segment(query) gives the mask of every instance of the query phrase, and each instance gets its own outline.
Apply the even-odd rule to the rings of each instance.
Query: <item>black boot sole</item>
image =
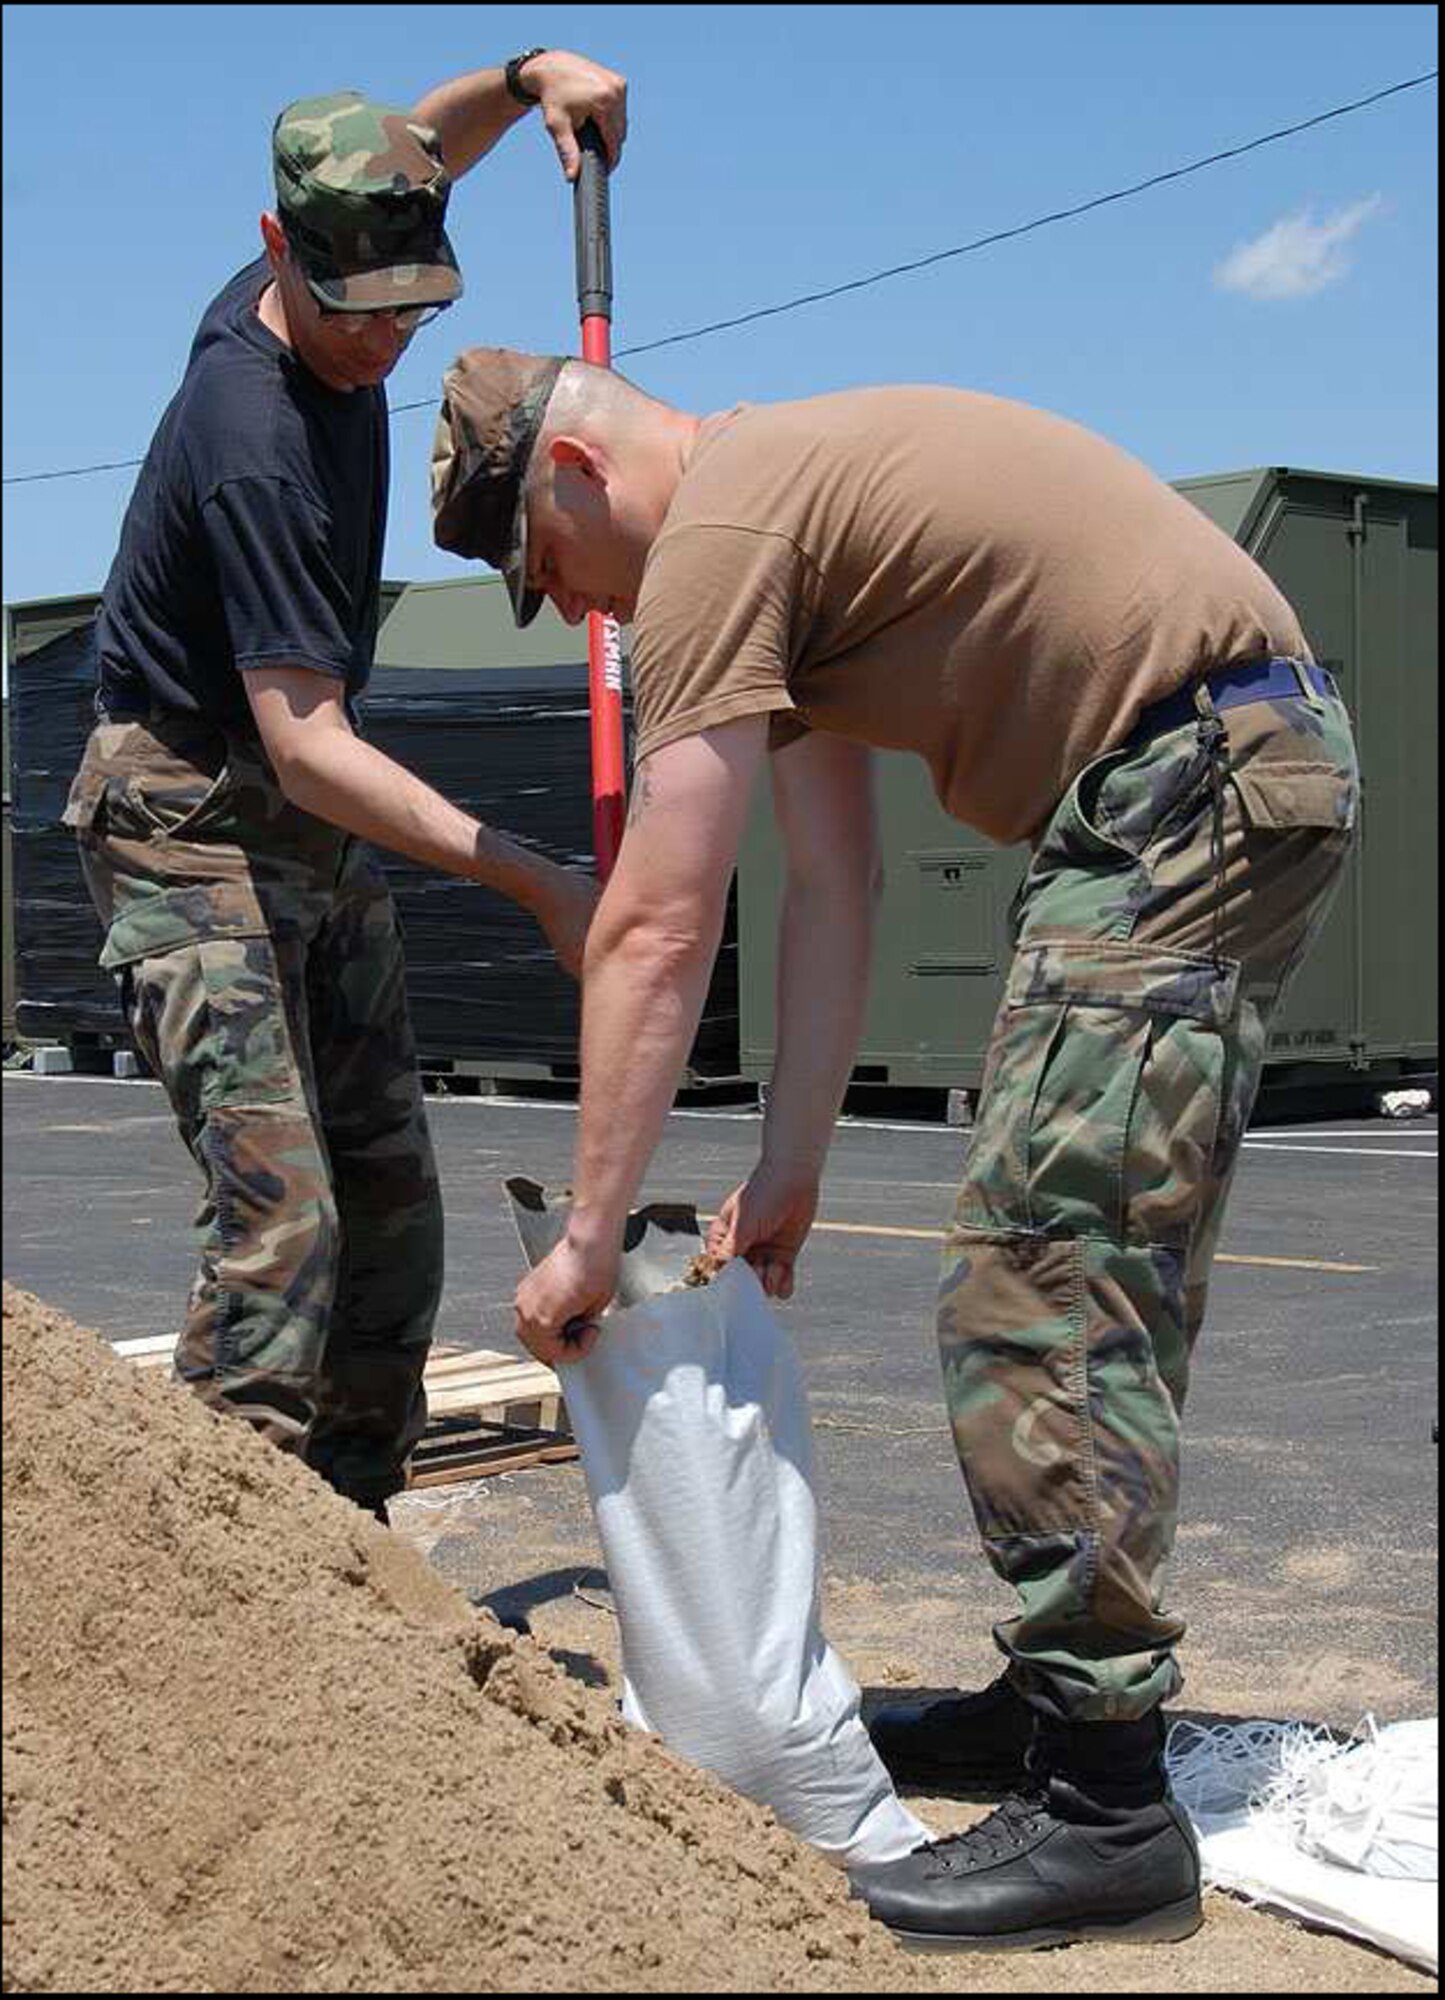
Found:
[[[1080,1942],[1101,1941],[1146,1944],[1182,1942],[1196,1933],[1204,1922],[1200,1897],[1193,1896],[1175,1904],[1125,1919],[1041,1927],[1031,1931],[992,1935],[959,1935],[943,1933],[914,1933],[891,1928],[892,1937],[907,1949],[921,1952],[1035,1950],[1061,1947]]]

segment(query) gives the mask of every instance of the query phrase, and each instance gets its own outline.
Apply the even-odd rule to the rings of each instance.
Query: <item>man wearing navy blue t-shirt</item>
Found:
[[[201,1264],[176,1352],[176,1370],[210,1405],[244,1419],[382,1519],[426,1419],[422,1375],[443,1277],[441,1207],[408,1016],[395,915],[369,842],[497,889],[534,913],[561,961],[576,973],[595,895],[592,885],[475,821],[355,733],[355,706],[372,664],[388,503],[387,379],[416,330],[458,298],[463,284],[444,227],[449,188],[536,104],[571,179],[582,125],[595,121],[614,164],[626,136],[624,79],[567,51],[537,50],[443,85],[405,112],[349,92],[289,105],[273,129],[276,209],[260,218],[264,255],[233,278],[204,312],[179,390],[162,418],[136,485],[100,611],[98,717],[67,807],[133,1036],[168,1093],[183,1136],[204,1175]]]

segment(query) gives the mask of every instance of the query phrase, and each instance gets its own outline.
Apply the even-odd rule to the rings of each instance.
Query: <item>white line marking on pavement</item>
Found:
[[[1311,1139],[1438,1139],[1438,1125],[1412,1123],[1413,1129],[1400,1129],[1401,1122],[1383,1120],[1371,1129],[1336,1130],[1320,1126],[1271,1128],[1253,1128],[1250,1137],[1277,1139],[1294,1138],[1302,1142]]]
[[[1216,1253],[1215,1263],[1347,1274],[1370,1274],[1379,1271],[1379,1266],[1336,1261],[1228,1253]],[[916,1240],[941,1240],[947,1232],[937,1229],[816,1221],[812,1227],[814,1233],[830,1233]],[[711,1221],[714,1217],[700,1214],[699,1221]]]
[[[1418,1147],[1348,1147],[1313,1143],[1294,1139],[1295,1128],[1261,1128],[1261,1137],[1248,1136],[1243,1143],[1246,1148],[1292,1152],[1338,1153],[1342,1156],[1436,1159],[1439,1153]],[[479,1110],[498,1109],[577,1115],[576,1102],[503,1096],[428,1096],[429,1107],[441,1103]],[[945,1139],[956,1146],[966,1142],[969,1128],[922,1122],[889,1122],[843,1117],[835,1127],[839,1132],[874,1131]],[[40,1084],[78,1082],[127,1089],[160,1089],[154,1078],[71,1077],[55,1079],[17,1070],[5,1074],[5,1080]],[[669,1117],[707,1122],[761,1123],[762,1115],[758,1109],[720,1110],[687,1107],[672,1110]],[[1438,1126],[1404,1132],[1391,1129],[1321,1133],[1320,1138],[1438,1141]]]
[[[1243,1144],[1245,1150],[1268,1150],[1289,1154],[1323,1154],[1341,1157],[1401,1158],[1433,1160],[1438,1158],[1438,1152],[1413,1149],[1389,1149],[1377,1147],[1341,1147],[1306,1144],[1284,1144],[1246,1139]]]

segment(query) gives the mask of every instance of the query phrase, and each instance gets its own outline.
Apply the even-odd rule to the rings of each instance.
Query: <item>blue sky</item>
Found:
[[[613,192],[616,348],[645,342],[1007,229],[1290,124],[1436,66],[1437,10],[1428,6],[522,7],[24,6],[4,8],[4,475],[139,458],[176,384],[200,309],[257,248],[274,114],[290,98],[351,86],[406,104],[440,80],[542,42],[582,50],[629,75],[633,134]],[[1051,408],[1106,433],[1169,479],[1269,462],[1433,482],[1436,460],[1437,86],[1433,83],[1128,201],[849,296],[620,363],[651,391],[696,411],[875,382],[954,382]],[[451,231],[468,283],[463,303],[417,340],[389,385],[393,406],[434,397],[456,349],[479,341],[552,351],[576,345],[570,201],[539,120],[529,119],[452,194]],[[98,590],[109,567],[134,471],[5,487],[4,601]],[[432,548],[426,492],[431,416],[395,414],[388,576],[456,576],[456,560]]]

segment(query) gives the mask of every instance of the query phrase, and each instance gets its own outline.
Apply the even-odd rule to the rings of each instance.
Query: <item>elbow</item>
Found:
[[[327,794],[329,777],[333,774],[336,758],[334,734],[331,729],[303,728],[277,729],[263,735],[263,744],[278,786],[288,803],[304,811],[316,812],[318,799]]]
[[[272,669],[257,669],[246,676],[246,690],[261,746],[279,788],[289,803],[308,809],[327,776],[327,767],[336,764],[339,746],[351,735],[341,683],[333,676],[288,664]]]
[[[302,746],[289,737],[276,741],[266,741],[265,748],[277,785],[288,803],[303,810],[307,807],[313,773],[311,762]]]

